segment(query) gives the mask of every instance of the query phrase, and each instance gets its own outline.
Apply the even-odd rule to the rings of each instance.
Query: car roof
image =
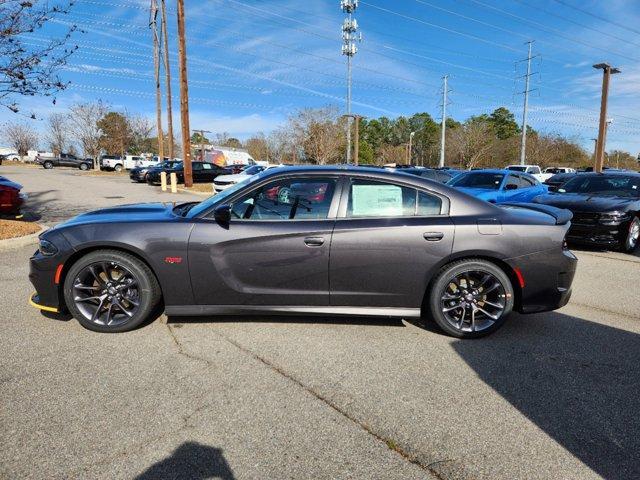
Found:
[[[630,171],[610,170],[606,170],[600,173],[596,172],[577,172],[581,177],[588,176],[586,177],[607,176],[627,176],[640,177],[640,172]]]

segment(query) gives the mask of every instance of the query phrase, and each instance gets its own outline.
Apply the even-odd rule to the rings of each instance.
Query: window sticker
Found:
[[[403,205],[402,188],[394,185],[360,185],[356,184],[352,186],[352,216],[401,216],[403,213]]]

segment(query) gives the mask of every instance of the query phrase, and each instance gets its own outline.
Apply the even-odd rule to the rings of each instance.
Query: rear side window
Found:
[[[435,215],[441,214],[441,199],[423,192],[419,192],[413,188],[388,183],[365,179],[352,179],[350,186],[346,217],[354,218],[397,217]]]
[[[522,176],[518,176],[517,179],[517,184],[519,189],[532,187],[536,184],[532,180],[526,177]]]

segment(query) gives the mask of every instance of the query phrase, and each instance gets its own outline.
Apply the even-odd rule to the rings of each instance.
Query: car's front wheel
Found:
[[[625,252],[630,253],[634,251],[638,246],[640,242],[640,218],[636,216],[631,221],[628,229],[627,234],[622,243],[622,248]]]
[[[120,172],[122,171],[123,167],[122,165],[118,164],[116,166],[115,164],[114,170],[119,173]]]
[[[79,169],[83,171],[89,170],[88,169],[88,165],[84,163],[82,163],[81,165],[80,163]]]
[[[64,296],[67,307],[71,313],[85,328],[100,332],[122,332],[134,329],[149,319],[161,300],[161,292],[156,277],[147,265],[136,257],[127,253],[113,250],[98,250],[90,253],[79,259],[68,271],[64,285]]]
[[[43,167],[46,169],[52,169],[53,167],[53,163],[50,161],[46,161],[43,163]]]
[[[427,301],[427,310],[430,316],[447,334],[460,338],[477,338],[490,334],[502,326],[513,307],[514,292],[511,282],[504,271],[491,262],[479,259],[471,259],[454,262],[442,268],[433,280]]]

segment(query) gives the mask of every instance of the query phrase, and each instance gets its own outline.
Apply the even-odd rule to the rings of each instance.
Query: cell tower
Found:
[[[361,34],[358,33],[358,25],[356,20],[353,15],[358,6],[359,0],[340,0],[341,10],[348,15],[343,22],[342,27],[342,37],[343,41],[342,50],[342,55],[347,56],[347,153],[346,159],[347,163],[351,163],[351,123],[352,119],[351,104],[352,74],[352,58],[357,52],[357,48],[356,43],[362,40]]]

